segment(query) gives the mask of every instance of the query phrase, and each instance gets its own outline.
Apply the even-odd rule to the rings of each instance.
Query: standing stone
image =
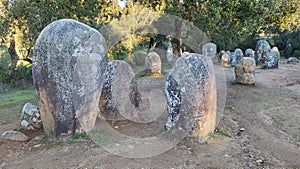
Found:
[[[168,46],[166,53],[166,56],[168,64],[173,65],[175,62],[175,56],[174,55],[172,46],[170,46],[172,45]]]
[[[279,64],[280,56],[280,54],[277,47],[273,47],[270,53],[267,55],[265,68],[278,68]]]
[[[112,60],[108,62],[105,73],[105,78],[103,86],[100,100],[99,104],[100,112],[99,117],[106,120],[116,121],[128,119],[132,119],[137,117],[137,109],[139,105],[139,93],[137,88],[137,84],[135,80],[135,74],[130,66],[127,62],[115,60]]]
[[[193,53],[191,53],[184,57],[180,57],[176,62],[167,79],[165,91],[167,103],[168,119],[165,127],[168,131],[176,125],[178,129],[182,129],[188,132],[190,136],[197,138],[200,142],[204,142],[214,130],[216,125],[216,85],[214,70],[212,62],[210,58],[205,56]]]
[[[134,65],[139,66],[144,66],[145,62],[145,59],[147,55],[147,52],[142,50],[138,51],[137,51],[132,54],[132,61]]]
[[[269,44],[266,40],[260,40],[256,43],[255,52],[255,60],[257,65],[264,63],[268,54],[270,53],[271,49],[270,45]]]
[[[230,67],[230,54],[229,56],[227,51],[226,53],[223,49],[219,54],[220,55],[219,58],[220,56],[222,66],[226,67]]]
[[[104,77],[104,73],[107,61],[107,46],[104,38],[98,31],[82,23],[69,19],[63,19],[54,22],[49,25],[42,31],[37,40],[34,48],[33,63],[33,77],[39,101],[41,116],[45,132],[48,136],[57,138],[73,134],[77,129],[81,132],[89,132],[93,127],[99,111],[98,105]]]
[[[232,66],[234,66],[238,64],[239,64],[243,57],[243,53],[241,49],[239,48],[237,48],[237,50],[236,48],[232,58]]]
[[[145,60],[145,73],[146,75],[157,74],[161,74],[161,60],[159,55],[155,52],[149,52]]]
[[[254,58],[255,52],[250,48],[249,48],[245,50],[245,57],[249,57]]]
[[[220,61],[217,56],[217,48],[216,44],[212,43],[208,43],[204,45],[203,45],[202,49],[202,53],[203,55],[211,58],[214,63],[216,63]]]
[[[285,58],[289,59],[287,58],[292,57],[293,49],[293,45],[292,47],[291,43],[287,43],[289,44],[286,44],[284,51],[284,54]]]
[[[240,84],[250,85],[255,83],[255,60],[252,58],[248,57],[244,57],[241,61],[235,68],[235,72],[236,82]]]

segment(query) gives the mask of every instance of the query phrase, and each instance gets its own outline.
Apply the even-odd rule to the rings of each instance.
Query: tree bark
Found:
[[[15,71],[17,64],[19,58],[16,52],[15,46],[15,42],[14,37],[11,37],[10,44],[8,51],[10,55],[11,61],[11,66],[10,70],[11,69],[9,74],[12,78],[14,76],[15,72]]]

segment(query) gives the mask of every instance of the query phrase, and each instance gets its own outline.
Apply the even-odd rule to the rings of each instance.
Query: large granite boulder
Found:
[[[236,48],[232,57],[232,61],[231,62],[232,66],[237,66],[235,65],[239,64],[243,57],[243,53],[241,49],[239,48],[237,48],[237,50]]]
[[[76,130],[80,132],[89,132],[94,126],[95,121],[99,112],[99,107],[98,105],[104,79],[104,73],[107,62],[107,46],[104,38],[98,31],[82,23],[69,19],[63,19],[54,22],[47,26],[41,33],[36,41],[33,57],[33,77],[39,101],[41,116],[45,132],[48,136],[57,138],[72,135]]]
[[[139,93],[137,88],[137,84],[135,80],[135,74],[130,66],[127,62],[115,60],[112,60],[108,62],[105,73],[105,78],[103,86],[99,104],[100,112],[99,117],[105,120],[110,120],[114,122],[127,119],[132,119],[137,117],[137,109],[139,105]]]
[[[251,85],[255,83],[255,66],[256,68],[255,60],[252,58],[248,57],[244,57],[239,64],[235,66],[235,74],[236,82],[240,84]]]
[[[153,52],[149,52],[145,59],[145,74],[149,75],[154,74],[161,74],[161,59],[159,55],[157,54],[159,53]]]
[[[256,44],[255,51],[255,55],[254,59],[255,59],[257,65],[262,64],[264,63],[268,54],[270,53],[271,49],[270,45],[269,44],[266,40],[259,40]]]
[[[217,48],[216,44],[212,43],[207,43],[203,45],[202,49],[202,53],[203,55],[211,58],[214,63],[216,63],[220,61],[217,56]]]
[[[211,59],[205,56],[193,53],[191,53],[184,57],[180,57],[176,62],[173,68],[167,78],[165,92],[167,102],[168,118],[165,127],[167,130],[176,129],[181,129],[189,133],[189,136],[197,138],[200,142],[204,142],[214,130],[216,125],[216,85],[214,69]]]
[[[270,53],[269,52],[266,58],[265,68],[277,68],[279,67],[280,55],[280,54],[277,47],[273,47]]]

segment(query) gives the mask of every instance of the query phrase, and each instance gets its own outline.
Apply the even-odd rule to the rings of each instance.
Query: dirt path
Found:
[[[89,139],[79,140],[75,143],[42,140],[39,147],[24,147],[24,143],[10,143],[4,140],[0,140],[1,160],[2,168],[107,168],[111,169],[126,168],[156,168],[169,169],[173,168],[177,169],[210,168],[300,168],[300,64],[296,65],[292,65],[284,64],[284,59],[279,69],[275,69],[267,70],[257,69],[256,78],[257,79],[256,86],[233,85],[234,73],[232,68],[225,68],[226,76],[227,96],[224,114],[219,124],[219,128],[226,132],[230,133],[232,137],[225,136],[226,134],[219,132],[205,144],[199,144],[190,139],[185,139],[172,149],[157,156],[146,158],[128,158],[122,157],[109,153]],[[118,124],[118,130],[134,136],[144,136],[143,134],[149,132],[156,133],[155,129],[159,129],[157,124],[163,123],[162,119],[157,122],[139,126],[130,123]],[[12,127],[12,124],[1,124],[1,127],[6,129]]]

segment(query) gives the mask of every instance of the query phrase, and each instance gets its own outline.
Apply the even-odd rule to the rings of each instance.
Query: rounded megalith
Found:
[[[168,118],[165,127],[168,130],[175,128],[181,130],[188,132],[190,136],[195,137],[200,142],[204,142],[214,130],[216,125],[216,113],[217,107],[216,86],[215,75],[213,65],[210,57],[205,56],[193,53],[189,53],[184,57],[180,57],[175,63],[175,64],[167,78],[165,86],[165,93],[167,102]]]
[[[264,68],[277,68],[279,67],[280,55],[280,54],[277,47],[273,47],[270,52],[270,54],[269,52],[266,58],[266,62]]]
[[[98,104],[104,78],[104,73],[107,61],[107,46],[104,38],[98,31],[82,23],[69,19],[61,19],[50,24],[43,30],[37,39],[34,49],[32,67],[34,83],[37,92],[43,126],[45,131],[48,136],[57,138],[68,135],[72,135],[76,130],[82,132],[88,132],[93,128],[97,115],[99,111]]]
[[[236,82],[240,84],[250,85],[255,83],[255,66],[256,68],[255,60],[252,58],[248,57],[244,57],[239,64],[235,66],[235,74]]]
[[[232,57],[232,64],[231,62],[232,66],[238,65],[236,64],[239,64],[243,57],[243,53],[241,49],[239,48],[237,48],[237,50],[236,48]]]
[[[268,54],[270,53],[271,49],[270,45],[269,44],[266,40],[260,40],[258,41],[257,41],[255,49],[255,56],[254,58],[257,65],[264,63]]]
[[[159,53],[153,52],[149,52],[145,59],[145,73],[146,75],[157,74],[161,74],[161,59],[159,55],[157,54]]]
[[[222,50],[221,52],[220,50],[219,57],[221,60],[221,65],[225,67],[230,67],[230,56],[227,51]]]
[[[245,50],[245,57],[249,57],[254,58],[254,56],[255,52],[250,48],[249,48]]]
[[[218,57],[217,56],[217,48],[216,44],[212,43],[207,43],[203,45],[202,49],[202,53],[203,55],[211,58],[214,63],[216,63],[220,61]]]
[[[167,63],[171,65],[173,65],[174,64],[176,60],[175,59],[175,55],[174,55],[172,46],[171,45],[167,47],[166,53]]]
[[[137,118],[137,109],[139,106],[139,93],[137,87],[137,83],[135,79],[135,74],[131,67],[128,63],[124,61],[114,60],[110,60],[106,66],[105,77],[99,104],[100,112],[99,117],[104,120],[108,120],[113,122],[123,120]]]

